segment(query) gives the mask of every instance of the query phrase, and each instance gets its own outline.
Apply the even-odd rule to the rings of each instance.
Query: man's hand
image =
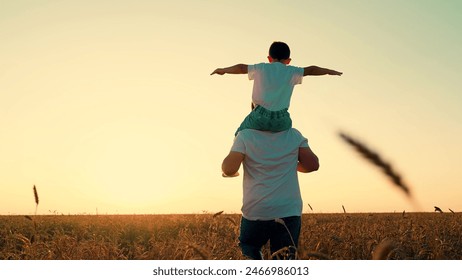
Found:
[[[223,177],[235,177],[239,175],[238,171],[245,157],[245,155],[241,153],[233,151],[230,151],[230,152],[227,157],[223,160],[222,167],[222,173]]]
[[[236,173],[232,175],[228,175],[224,173],[222,173],[222,177],[227,178],[231,178],[239,176],[239,172],[236,172]]]
[[[317,171],[319,168],[319,159],[309,147],[303,147],[299,148],[299,154],[298,158],[299,162],[298,161],[297,171],[304,173],[308,173],[310,172]]]

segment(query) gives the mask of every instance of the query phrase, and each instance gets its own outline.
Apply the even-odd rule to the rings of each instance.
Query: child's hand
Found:
[[[210,75],[216,74],[221,75],[223,75],[227,72],[223,71],[225,70],[221,68],[217,68],[217,69],[213,71]]]

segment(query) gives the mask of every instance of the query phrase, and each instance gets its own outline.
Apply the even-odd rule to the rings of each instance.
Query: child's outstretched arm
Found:
[[[316,66],[310,66],[304,68],[304,76],[311,75],[315,76],[322,75],[336,75],[340,76],[344,73],[333,70]]]
[[[216,74],[220,75],[227,74],[247,74],[248,72],[248,65],[244,64],[236,64],[236,65],[225,68],[218,68],[211,73],[210,75]]]

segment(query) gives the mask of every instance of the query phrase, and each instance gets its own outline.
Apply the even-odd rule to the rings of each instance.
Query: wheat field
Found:
[[[0,259],[7,260],[172,260],[197,259],[220,260],[242,259],[238,245],[238,241],[240,214],[224,214],[219,212],[214,214],[168,215],[78,215],[0,216]],[[462,260],[462,213],[412,213],[318,214],[303,214],[301,235],[298,250],[298,259],[365,260],[374,259],[413,260]],[[267,259],[271,258],[267,245],[263,250]]]

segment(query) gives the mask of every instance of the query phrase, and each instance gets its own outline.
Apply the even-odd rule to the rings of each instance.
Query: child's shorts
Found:
[[[246,129],[253,129],[265,131],[278,132],[290,129],[292,126],[292,121],[289,114],[288,109],[277,111],[272,111],[268,110],[261,106],[257,105],[251,112],[244,120],[236,131],[235,136],[237,135],[239,131]]]

